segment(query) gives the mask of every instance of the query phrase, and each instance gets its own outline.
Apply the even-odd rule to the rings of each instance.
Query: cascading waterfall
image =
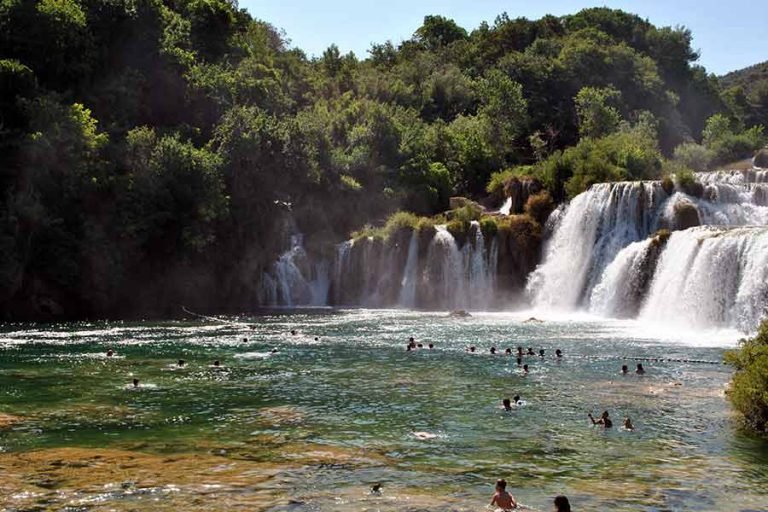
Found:
[[[732,326],[745,331],[753,330],[768,311],[768,227],[743,227],[735,228],[697,227],[672,234],[660,259],[648,296],[640,314],[641,319],[656,321],[680,321],[701,327]]]
[[[398,302],[399,306],[406,308],[414,308],[416,305],[416,291],[418,275],[418,266],[419,236],[417,231],[413,231],[411,235],[408,250],[406,264],[401,282],[401,287]]]
[[[563,213],[548,245],[544,261],[529,278],[528,291],[532,294],[534,306],[568,310],[579,306],[584,297],[588,297],[606,267],[626,245],[645,238],[658,229],[662,211],[660,207],[669,197],[659,182],[624,182],[620,183],[598,184],[576,197]]]
[[[324,261],[311,262],[303,246],[303,238],[301,234],[291,235],[291,248],[283,253],[273,265],[271,271],[262,276],[259,295],[262,304],[273,306],[291,306],[298,305],[321,306],[327,303],[330,283],[328,263]]]
[[[768,307],[765,266],[768,262],[767,228],[768,222],[768,174],[764,171],[745,171],[700,173],[698,177],[703,189],[699,197],[676,191],[665,191],[661,182],[643,182],[600,184],[573,199],[558,219],[547,247],[544,260],[529,277],[527,289],[535,307],[569,310],[584,308],[595,314],[614,317],[635,317],[656,321],[682,321],[705,326],[731,326],[746,330],[753,329]],[[660,228],[674,231],[668,241],[666,235],[652,236]]]

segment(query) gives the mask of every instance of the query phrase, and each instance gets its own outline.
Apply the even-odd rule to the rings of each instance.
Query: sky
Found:
[[[766,0],[604,0],[595,2],[572,0],[301,0],[240,0],[239,4],[254,16],[284,30],[293,47],[301,48],[310,56],[319,56],[330,44],[336,44],[344,54],[352,50],[359,58],[365,58],[371,44],[391,40],[396,43],[409,38],[421,24],[425,15],[438,14],[451,18],[470,31],[484,21],[492,22],[498,14],[506,11],[511,18],[522,17],[537,19],[546,14],[561,15],[573,13],[587,7],[604,6],[622,9],[637,14],[658,26],[686,26],[694,35],[693,46],[702,54],[699,63],[718,75],[768,60],[768,21]]]

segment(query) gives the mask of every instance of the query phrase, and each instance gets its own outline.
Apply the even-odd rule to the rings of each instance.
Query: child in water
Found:
[[[512,495],[506,491],[506,481],[503,479],[498,479],[496,485],[496,492],[493,497],[490,505],[495,506],[503,510],[511,510],[517,508],[517,504],[516,501]]]

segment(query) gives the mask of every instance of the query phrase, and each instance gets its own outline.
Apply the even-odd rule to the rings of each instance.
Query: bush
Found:
[[[486,191],[498,199],[503,198],[505,194],[504,190],[507,183],[513,178],[518,177],[530,176],[534,170],[534,166],[518,166],[493,173],[486,187]]]
[[[689,169],[681,168],[675,173],[675,179],[679,188],[687,194],[696,197],[702,197],[704,189],[702,184],[697,179],[694,172]]]
[[[755,337],[741,340],[739,349],[726,353],[726,360],[737,369],[733,377],[731,389],[728,395],[735,408],[742,414],[747,425],[758,432],[764,433],[768,432],[768,320],[764,320],[761,324]]]
[[[672,178],[670,175],[666,175],[662,178],[661,183],[662,189],[670,196],[674,191],[675,186]]]
[[[524,212],[541,225],[545,224],[551,213],[555,208],[555,204],[549,192],[545,191],[529,197],[525,205]]]
[[[459,220],[463,222],[470,223],[468,222],[479,220],[482,215],[482,210],[478,207],[470,204],[466,204],[468,205],[456,209],[451,211],[450,214],[451,219],[455,220]]]
[[[454,238],[458,246],[463,246],[465,241],[471,225],[469,221],[459,219],[456,219],[449,221],[446,227],[448,231]]]
[[[694,143],[685,143],[676,147],[674,151],[674,160],[683,166],[698,171],[705,171],[709,169],[715,156],[713,151],[701,145]]]
[[[490,240],[495,237],[498,231],[498,226],[495,217],[483,217],[480,221],[480,228],[486,240]]]

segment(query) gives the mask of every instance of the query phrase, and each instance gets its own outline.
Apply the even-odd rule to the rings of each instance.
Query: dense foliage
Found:
[[[761,324],[755,337],[741,341],[740,348],[727,354],[727,361],[734,365],[736,369],[728,396],[737,410],[742,413],[747,424],[756,431],[764,433],[768,432],[768,319]]]
[[[563,18],[515,19],[504,14],[470,32],[442,16],[428,16],[409,41],[373,45],[364,61],[333,46],[313,60],[291,46],[280,32],[226,0],[0,0],[0,309],[7,318],[125,314],[168,314],[181,304],[238,308],[251,304],[255,279],[286,245],[290,231],[306,232],[309,250],[320,250],[366,224],[378,224],[398,208],[430,217],[447,209],[451,195],[481,198],[493,173],[537,174],[552,195],[532,202],[529,215],[540,220],[551,203],[576,194],[595,181],[657,177],[662,171],[662,158],[683,142],[679,165],[698,165],[690,157],[702,142],[709,163],[742,156],[765,142],[755,120],[764,119],[752,101],[721,95],[718,80],[698,66],[688,30],[657,27],[626,12],[596,7]]]

